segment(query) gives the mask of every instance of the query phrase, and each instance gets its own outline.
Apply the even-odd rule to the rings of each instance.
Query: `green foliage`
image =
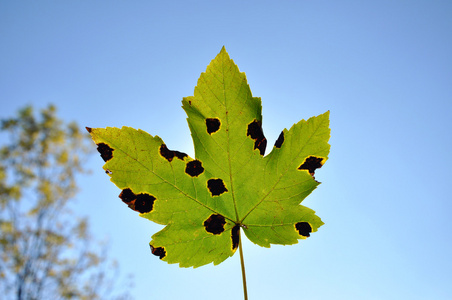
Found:
[[[75,123],[64,124],[56,115],[56,109],[53,105],[45,109],[36,117],[32,107],[28,106],[19,111],[18,117],[1,120],[0,129],[6,135],[2,140],[6,141],[0,149],[0,288],[1,296],[10,299],[98,299],[106,282],[105,269],[107,261],[101,253],[90,246],[90,238],[86,219],[77,218],[69,209],[68,203],[77,193],[76,175],[85,173],[82,163],[90,151],[88,146],[89,136],[81,132]]]
[[[326,162],[329,151],[329,113],[298,122],[288,130],[284,129],[270,153],[264,157],[267,142],[262,131],[261,99],[252,96],[244,73],[240,72],[223,48],[199,79],[193,96],[184,98],[182,102],[195,147],[195,160],[182,152],[169,150],[161,138],[129,127],[115,128],[87,128],[105,162],[104,169],[111,179],[122,191],[119,197],[131,208],[139,212],[142,217],[166,226],[160,231],[153,235],[150,244],[153,253],[169,263],[178,263],[182,267],[198,267],[212,262],[217,265],[234,254],[239,245],[241,229],[252,242],[267,248],[272,244],[293,244],[315,232],[323,223],[314,211],[299,203],[320,184],[314,178],[314,172]]]

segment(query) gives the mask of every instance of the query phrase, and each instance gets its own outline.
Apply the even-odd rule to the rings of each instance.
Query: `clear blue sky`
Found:
[[[4,1],[0,3],[0,118],[10,116],[26,103],[41,108],[52,102],[58,106],[60,117],[89,127],[130,126],[161,136],[170,148],[193,154],[193,148],[181,103],[182,97],[192,95],[199,75],[224,45],[241,70],[246,73],[253,95],[263,98],[263,129],[271,144],[280,131],[298,121],[331,110],[331,158],[315,176],[322,183],[303,203],[316,211],[326,224],[307,240],[292,246],[275,246],[265,249],[246,241],[244,245],[250,299],[452,299],[452,198],[450,189],[452,162],[452,1],[323,1],[319,0],[275,1]],[[160,261],[149,252],[148,241],[161,227],[139,217],[117,198],[119,191],[102,171],[103,160],[96,154],[88,163],[94,174],[80,180],[81,192],[77,198],[79,214],[89,215],[94,233],[98,238],[111,237],[111,255],[118,260],[123,274],[134,273],[134,287],[130,292],[138,299],[242,299],[239,253],[218,266],[211,265],[195,269],[183,269]]]

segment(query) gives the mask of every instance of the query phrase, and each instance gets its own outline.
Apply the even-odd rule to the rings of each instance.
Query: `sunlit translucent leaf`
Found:
[[[122,190],[119,197],[131,208],[139,212],[142,217],[166,226],[160,231],[153,235],[150,243],[152,252],[168,263],[178,263],[182,267],[198,267],[212,262],[217,265],[235,253],[239,243],[239,229],[253,242],[266,248],[273,244],[293,244],[315,232],[323,223],[314,211],[299,204],[320,184],[314,178],[314,172],[326,162],[329,151],[329,112],[298,122],[288,130],[284,129],[268,155],[264,156],[267,143],[262,130],[261,99],[252,96],[245,77],[223,49],[200,76],[193,96],[184,98],[182,102],[195,147],[195,159],[184,153],[170,150],[161,138],[129,127],[115,128],[87,128],[105,162],[104,169],[116,186]]]

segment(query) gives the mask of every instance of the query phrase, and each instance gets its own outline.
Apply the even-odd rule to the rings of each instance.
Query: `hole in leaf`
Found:
[[[212,196],[218,196],[228,191],[226,188],[224,183],[222,179],[209,179],[207,183],[208,188]]]
[[[231,233],[232,245],[232,250],[235,251],[239,245],[240,239],[239,233],[240,227],[239,225],[235,225],[232,229]]]
[[[255,141],[254,145],[254,149],[259,149],[261,155],[264,155],[266,147],[267,141],[263,133],[261,121],[254,120],[253,122],[248,125],[247,134],[247,136],[249,136]]]
[[[150,246],[152,254],[157,256],[161,259],[162,259],[166,256],[166,252],[164,248],[162,247],[156,247],[154,248],[151,244]]]
[[[211,136],[211,134],[216,132],[219,130],[221,123],[219,119],[217,118],[207,118],[206,121],[207,131]]]
[[[299,222],[295,224],[295,227],[298,232],[301,236],[308,237],[310,237],[310,233],[312,232],[312,228],[309,223],[305,222]]]
[[[281,148],[282,145],[284,141],[284,131],[282,131],[279,136],[275,143],[275,147],[277,148]]]
[[[222,215],[218,214],[213,214],[206,220],[205,220],[203,224],[207,232],[214,234],[214,235],[218,235],[224,232],[224,226],[226,223],[225,219]]]
[[[324,158],[320,157],[310,156],[307,158],[306,158],[304,162],[297,168],[300,170],[308,170],[312,177],[314,174],[316,169],[321,168],[323,164]]]
[[[159,151],[160,155],[170,162],[172,161],[174,157],[176,157],[181,160],[182,160],[189,155],[185,154],[187,153],[183,153],[178,151],[169,150],[165,144],[162,144],[160,147]]]
[[[197,160],[192,160],[194,161],[191,161],[186,164],[185,173],[186,173],[192,177],[196,177],[203,173],[204,171],[204,167],[203,169],[201,161]]]
[[[102,158],[105,162],[109,161],[113,156],[112,154],[114,150],[106,144],[104,143],[101,143],[97,144],[97,149],[100,154]]]

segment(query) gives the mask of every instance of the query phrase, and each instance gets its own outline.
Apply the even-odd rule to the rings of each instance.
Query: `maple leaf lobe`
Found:
[[[221,234],[224,230],[224,226],[226,223],[224,216],[223,216],[219,214],[212,214],[208,219],[204,221],[203,225],[204,225],[206,231],[215,235],[217,235]]]

